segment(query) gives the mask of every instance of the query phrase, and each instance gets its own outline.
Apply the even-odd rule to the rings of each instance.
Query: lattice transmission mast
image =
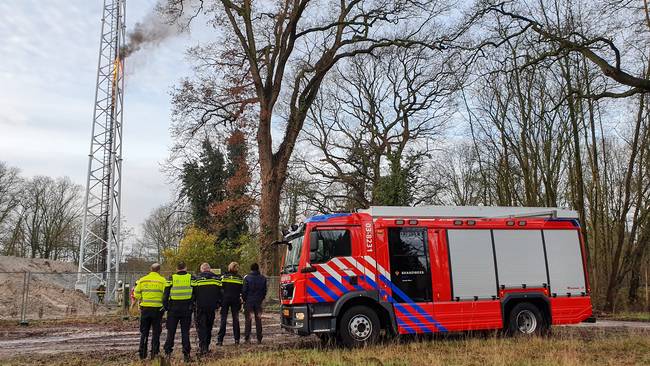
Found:
[[[121,210],[122,145],[124,65],[121,55],[125,40],[125,0],[104,0],[94,107],[87,176],[79,257],[79,273],[76,287],[88,294],[95,290],[101,282],[105,284],[107,300],[111,299],[115,289],[121,257],[121,240],[120,236]]]

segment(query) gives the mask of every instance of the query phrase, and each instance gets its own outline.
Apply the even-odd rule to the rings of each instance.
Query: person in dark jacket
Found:
[[[104,303],[104,299],[106,292],[106,287],[104,281],[102,281],[98,287],[97,286],[96,291],[98,299],[98,303]]]
[[[222,285],[219,277],[211,271],[209,263],[203,263],[200,268],[200,272],[195,283],[196,285],[194,289],[195,295],[196,315],[195,319],[197,332],[199,340],[199,355],[206,355],[209,351],[209,346],[211,339],[215,316],[215,313],[221,301],[221,289]]]
[[[239,268],[239,264],[235,262],[231,262],[228,267],[228,272],[222,276],[222,305],[220,313],[220,327],[217,339],[217,345],[221,346],[223,343],[223,339],[225,336],[228,313],[231,312],[233,320],[232,321],[233,333],[235,344],[239,344],[240,339],[239,312],[241,309],[241,293],[243,284],[243,280],[238,273]]]
[[[257,263],[253,263],[250,267],[251,271],[248,275],[244,276],[244,282],[242,292],[242,298],[244,302],[245,328],[244,339],[246,343],[250,343],[250,339],[252,324],[252,316],[254,313],[255,321],[257,342],[261,344],[262,338],[262,322],[261,318],[262,312],[262,303],[266,296],[267,292],[267,282],[266,277],[259,272],[259,266]]]
[[[173,274],[167,281],[163,298],[163,307],[168,313],[166,326],[167,330],[167,336],[164,348],[165,354],[169,358],[173,350],[174,342],[177,327],[180,322],[183,354],[186,362],[190,362],[190,353],[191,349],[189,333],[191,324],[191,319],[193,308],[194,295],[193,290],[195,284],[195,280],[192,275],[187,272],[185,263],[181,261],[177,265],[177,273]]]

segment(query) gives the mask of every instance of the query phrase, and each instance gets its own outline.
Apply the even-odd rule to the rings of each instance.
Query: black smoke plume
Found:
[[[183,29],[175,22],[168,21],[159,11],[155,10],[150,13],[141,21],[135,24],[134,29],[127,34],[127,43],[121,49],[120,54],[121,58],[126,58],[144,48],[151,46],[156,46],[165,40],[176,35],[183,33]]]

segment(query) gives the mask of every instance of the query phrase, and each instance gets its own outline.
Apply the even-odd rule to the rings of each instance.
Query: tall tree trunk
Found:
[[[285,137],[284,141],[277,153],[273,153],[271,130],[271,109],[262,104],[260,115],[260,124],[257,132],[258,150],[261,178],[261,191],[259,209],[260,232],[258,242],[260,249],[259,260],[262,271],[268,275],[277,275],[279,271],[279,263],[278,248],[269,244],[279,239],[280,235],[279,225],[280,221],[280,205],[282,188],[287,177],[287,167],[299,130],[302,128],[302,124],[289,124],[286,132],[289,137]],[[298,129],[298,131],[289,130],[291,126]]]
[[[279,272],[279,267],[278,248],[269,244],[280,238],[279,226],[280,214],[280,197],[282,184],[273,178],[265,177],[262,181],[261,199],[259,212],[260,228],[260,235],[259,239],[260,249],[260,265],[264,273],[271,275],[277,275]]]
[[[583,237],[586,254],[587,262],[590,263],[590,254],[586,229],[587,224],[585,206],[584,182],[580,140],[580,132],[578,124],[578,118],[577,114],[578,108],[574,93],[570,71],[571,65],[567,57],[562,64],[562,72],[566,82],[567,92],[567,98],[569,117],[571,123],[571,127],[573,146],[573,157],[575,170],[575,187],[576,191],[574,204],[575,208],[578,212],[580,222],[581,232]]]

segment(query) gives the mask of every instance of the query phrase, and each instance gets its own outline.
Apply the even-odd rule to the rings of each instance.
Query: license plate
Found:
[[[283,309],[283,316],[288,317],[290,316],[290,313],[289,309]]]

